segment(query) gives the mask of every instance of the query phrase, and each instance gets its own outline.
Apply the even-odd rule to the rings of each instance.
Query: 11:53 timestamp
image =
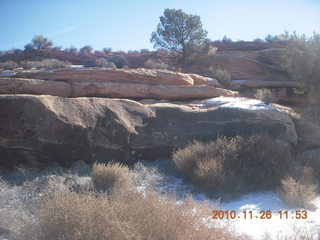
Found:
[[[214,210],[216,211],[212,211],[213,217],[212,215],[212,219],[271,219],[274,217],[276,217],[280,219],[307,219],[308,215],[308,214],[307,210],[302,210],[286,211],[282,210],[275,212],[270,211],[272,210],[266,210],[268,211],[262,210],[258,212],[250,211],[246,210],[238,213],[234,210],[224,210],[226,211],[220,210]]]

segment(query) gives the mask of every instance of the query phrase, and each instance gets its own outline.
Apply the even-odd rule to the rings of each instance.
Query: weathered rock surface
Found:
[[[70,97],[72,92],[71,84],[63,82],[50,81],[35,79],[10,78],[0,78],[0,94],[25,94],[44,95],[48,95],[66,97]]]
[[[194,80],[194,85],[205,85],[219,88],[223,88],[223,86],[215,79],[202,76],[197,74],[193,74],[189,73],[188,75]]]
[[[192,86],[170,85],[158,85],[136,84],[103,83],[97,82],[78,82],[73,84],[73,97],[89,96],[93,97],[106,97],[129,98],[141,98],[164,99],[168,100],[189,99],[199,99],[215,97],[222,96],[238,96],[238,93],[229,90],[206,86]]]
[[[82,97],[86,96],[95,97],[123,98],[134,99],[139,99],[148,98],[174,100],[181,99],[199,99],[223,96],[237,96],[239,93],[230,90],[201,85],[197,86],[191,85],[192,86],[176,85],[155,85],[147,84],[127,83],[105,82],[74,82],[72,83],[56,81],[33,79],[11,78],[0,78],[0,94],[23,94],[48,95],[66,97]]]
[[[173,148],[185,146],[189,142],[195,139],[206,141],[213,139],[219,135],[233,136],[238,135],[249,135],[259,132],[268,132],[276,139],[283,140],[295,147],[297,138],[292,121],[288,115],[276,109],[272,109],[261,111],[253,111],[242,109],[198,106],[188,106],[166,103],[158,103],[146,105],[130,100],[99,98],[66,98],[50,96],[16,95],[0,95],[0,164],[9,166],[20,163],[30,163],[34,165],[50,162],[58,162],[66,164],[76,160],[84,159],[89,161],[102,160],[120,160],[130,162],[137,158],[148,159],[152,160],[163,157],[169,157]]]
[[[40,79],[47,80],[54,80],[72,82],[102,82],[135,83],[157,85],[157,84],[174,85],[193,85],[194,83],[193,79],[187,74],[175,72],[164,70],[142,69],[112,69],[90,68],[85,68],[81,69],[62,69],[51,72],[36,71],[26,72],[19,72],[13,77],[22,78]]]

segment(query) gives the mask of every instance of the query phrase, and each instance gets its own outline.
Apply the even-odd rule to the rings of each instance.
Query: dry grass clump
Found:
[[[205,190],[209,193],[219,195],[223,193],[236,194],[242,191],[249,191],[265,189],[271,189],[277,185],[289,166],[291,159],[290,152],[286,145],[279,144],[279,142],[273,140],[270,136],[263,134],[255,135],[248,138],[236,137],[232,138],[220,137],[215,140],[208,143],[194,142],[190,144],[183,149],[178,150],[173,153],[173,159],[179,172],[181,172],[185,177]]]
[[[278,195],[284,202],[290,206],[303,208],[310,209],[315,208],[310,202],[316,198],[317,184],[314,183],[314,177],[312,168],[308,167],[298,167],[293,169],[290,175],[281,180],[281,186],[278,190]]]
[[[61,61],[57,59],[45,59],[41,61],[32,61],[26,60],[28,61],[22,61],[19,65],[25,69],[33,69],[31,68],[40,69],[45,69],[50,70],[62,68],[68,67],[71,64],[68,62]]]
[[[313,173],[314,179],[319,185],[320,183],[320,154],[318,154],[310,161],[309,166],[313,169]]]
[[[0,62],[0,69],[7,70],[13,70],[17,68],[18,66],[18,64],[16,62],[12,61],[8,61],[4,62]]]
[[[145,67],[149,69],[168,69],[168,65],[160,61],[157,61],[153,59],[148,59],[145,63]]]
[[[120,189],[113,193],[107,198],[100,194],[94,193],[89,193],[79,194],[74,192],[58,193],[53,194],[52,197],[45,199],[38,207],[35,214],[37,221],[27,226],[22,234],[24,239],[47,240],[59,239],[64,240],[130,240],[164,240],[176,240],[213,239],[236,239],[236,237],[231,235],[227,229],[213,227],[209,228],[203,223],[203,217],[207,215],[210,219],[210,209],[207,205],[195,203],[191,200],[176,205],[176,200],[167,196],[161,197],[149,192],[144,194],[131,190]]]
[[[104,191],[123,186],[128,183],[131,177],[131,175],[130,171],[128,167],[120,163],[116,163],[110,162],[112,163],[103,164],[95,163],[93,164],[92,175],[92,180],[95,188],[100,191]]]
[[[278,193],[280,197],[284,202],[290,206],[295,207],[308,208],[306,209],[314,207],[309,203],[316,197],[316,190],[317,186],[314,184],[307,184],[300,181],[291,177],[287,177],[281,181],[282,186],[281,187],[278,192]]]
[[[240,139],[239,137],[228,139],[225,137],[219,137],[218,139],[209,143],[204,143],[196,141],[188,145],[183,149],[173,152],[173,159],[179,172],[180,172],[188,179],[210,192],[230,191],[233,187],[234,177],[235,177],[229,166],[235,161],[237,157],[238,143]]]
[[[227,70],[223,69],[217,69],[216,71],[215,69],[214,76],[219,82],[221,84],[224,86],[228,86],[230,83],[232,79],[231,75],[230,74]]]

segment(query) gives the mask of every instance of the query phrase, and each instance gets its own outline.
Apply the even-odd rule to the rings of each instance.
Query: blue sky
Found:
[[[149,41],[151,32],[155,30],[164,9],[169,8],[181,9],[185,12],[200,15],[204,27],[208,32],[208,37],[214,40],[219,39],[226,35],[234,40],[252,40],[256,38],[263,38],[269,34],[280,34],[287,30],[291,32],[295,30],[300,34],[312,35],[313,30],[320,33],[320,0],[211,0],[83,0],[0,0],[0,25],[1,29],[0,44],[0,50],[8,50],[14,48],[22,48],[26,44],[30,42],[33,36],[41,34],[53,41],[55,45],[64,47],[74,46],[79,48],[88,44],[99,50],[105,47],[110,47],[114,50],[139,50],[143,48],[152,49],[152,45]]]

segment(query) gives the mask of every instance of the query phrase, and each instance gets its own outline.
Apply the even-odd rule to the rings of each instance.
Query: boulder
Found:
[[[195,139],[203,141],[209,141],[220,135],[232,136],[239,135],[246,136],[256,133],[267,132],[276,139],[287,142],[292,146],[296,146],[297,138],[292,121],[288,115],[274,108],[261,111],[253,111],[245,109],[198,105],[188,106],[182,104],[164,103],[142,104],[133,100],[98,98],[67,98],[50,96],[18,95],[0,95],[0,164],[10,166],[22,163],[38,166],[50,162],[58,162],[66,165],[76,160],[97,161],[95,160],[106,161],[117,160],[133,163],[138,159],[154,160],[159,158],[170,157],[172,149],[184,146]]]
[[[207,85],[205,84],[209,81],[208,80],[207,78],[197,74],[193,74],[189,73],[188,75],[193,79],[194,83],[194,85]]]
[[[157,85],[157,84],[174,85],[193,85],[194,83],[193,79],[189,75],[181,73],[166,70],[144,69],[112,69],[90,68],[78,69],[61,69],[49,72],[39,71],[18,72],[14,77],[21,78],[41,79],[46,80],[64,81],[71,82],[106,82],[129,83],[135,83]]]
[[[219,88],[223,88],[223,86],[215,79],[207,77],[204,77],[200,75],[196,74],[189,74],[191,73],[187,74],[193,79],[194,83],[194,85],[206,85]]]

